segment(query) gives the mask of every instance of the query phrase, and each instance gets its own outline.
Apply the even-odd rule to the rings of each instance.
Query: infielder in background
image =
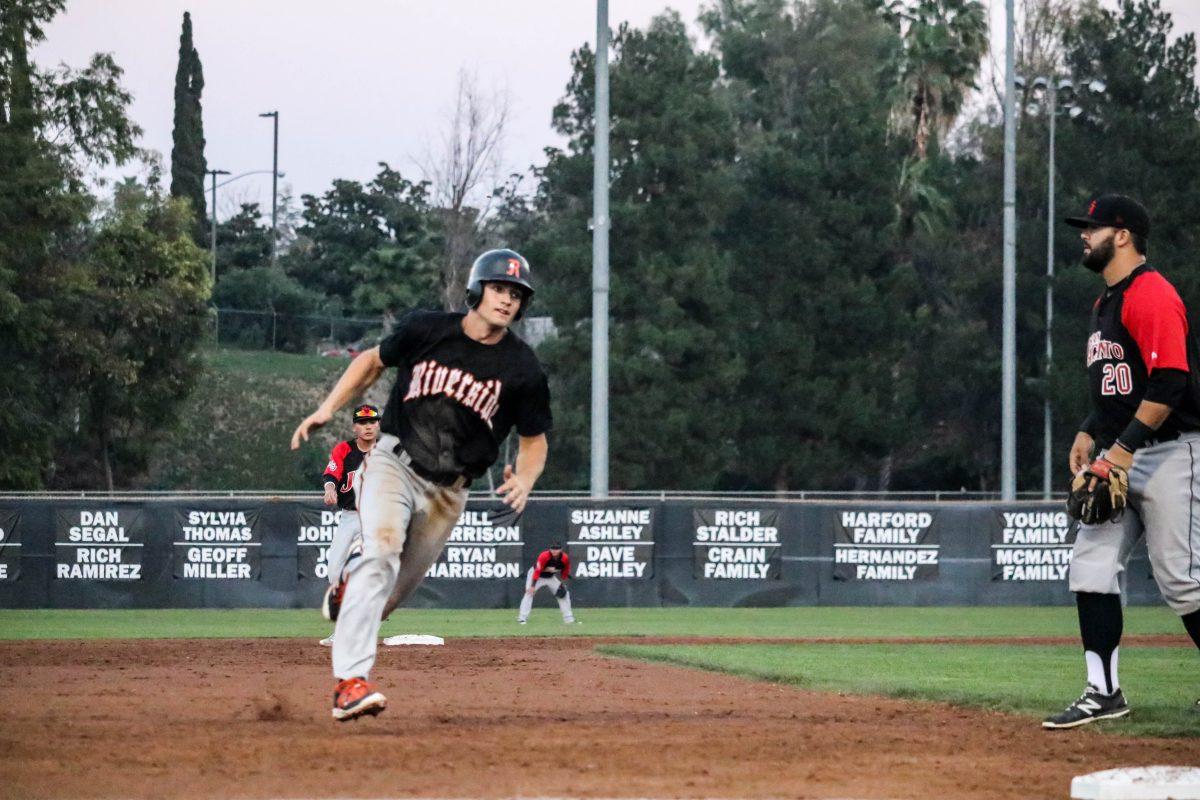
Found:
[[[332,661],[336,684],[331,715],[340,721],[383,711],[387,699],[366,681],[375,660],[380,622],[413,592],[441,551],[465,505],[468,486],[497,460],[500,444],[515,425],[520,440],[516,464],[504,466],[504,481],[496,491],[519,514],[544,467],[551,419],[547,379],[532,349],[508,329],[523,315],[534,292],[527,260],[512,250],[487,251],[474,262],[467,283],[467,313],[417,311],[406,315],[380,345],[357,355],[321,406],[297,427],[290,446],[296,450],[313,429],[326,424],[340,407],[375,383],[387,367],[397,368],[396,380],[384,412],[379,440],[362,473],[358,497],[364,555],[350,561],[344,571],[344,592],[337,606]]]
[[[1134,200],[1121,195],[1103,195],[1090,202],[1086,215],[1065,220],[1082,231],[1084,266],[1102,275],[1107,288],[1094,304],[1086,360],[1093,411],[1076,434],[1068,459],[1075,478],[1067,510],[1081,520],[1070,566],[1070,589],[1075,592],[1087,672],[1087,686],[1082,696],[1062,712],[1044,720],[1045,728],[1069,728],[1130,713],[1118,679],[1118,648],[1123,628],[1120,579],[1135,543],[1144,534],[1156,582],[1168,605],[1179,614],[1190,637],[1200,647],[1200,400],[1200,362],[1183,303],[1173,286],[1145,261],[1150,224],[1148,212]]]
[[[322,477],[324,490],[324,503],[329,506],[337,505],[341,510],[338,524],[331,543],[326,552],[329,585],[322,608],[326,618],[331,618],[329,607],[346,561],[362,531],[355,499],[355,475],[378,439],[380,416],[378,408],[368,403],[355,407],[353,415],[353,427],[354,439],[339,442],[332,450],[328,464]],[[331,646],[335,637],[331,635],[319,642],[325,646]]]
[[[548,588],[556,598],[565,624],[574,623],[570,596],[566,583],[570,574],[570,560],[560,541],[553,541],[549,549],[542,552],[527,573],[525,592],[520,605],[518,620],[518,624],[526,624],[531,611],[534,597],[537,590],[544,587]]]

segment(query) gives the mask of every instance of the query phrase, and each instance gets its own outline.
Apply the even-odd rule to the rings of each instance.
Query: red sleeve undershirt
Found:
[[[539,580],[543,569],[550,559],[550,550],[541,552],[536,562],[535,571],[533,577],[534,581]]]
[[[564,550],[562,557],[563,568],[561,576],[562,581],[568,579],[570,574],[570,558]]]
[[[324,472],[324,483],[332,482],[336,485],[340,485],[344,475],[345,463],[345,458],[349,452],[350,446],[347,441],[342,441],[337,444],[331,453],[330,460]]]
[[[1176,290],[1157,272],[1148,272],[1139,276],[1126,290],[1120,320],[1137,344],[1148,375],[1159,369],[1173,369],[1188,372],[1186,340],[1188,329],[1185,308]]]

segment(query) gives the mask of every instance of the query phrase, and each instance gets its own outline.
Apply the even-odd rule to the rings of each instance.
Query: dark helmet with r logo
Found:
[[[514,250],[506,249],[497,249],[485,252],[476,259],[472,266],[467,284],[467,306],[472,309],[478,307],[483,295],[483,284],[487,282],[502,282],[514,284],[522,288],[523,299],[514,320],[522,319],[534,293],[529,265],[526,259]]]

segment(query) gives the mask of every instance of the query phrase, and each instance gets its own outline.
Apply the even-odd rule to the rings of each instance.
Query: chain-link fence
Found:
[[[214,307],[212,317],[212,332],[215,343],[222,347],[302,353],[341,351],[352,351],[373,345],[388,328],[386,318],[354,318],[308,315],[283,314],[270,311],[254,311]]]
[[[391,329],[391,322],[387,317],[359,318],[287,314],[272,312],[222,308],[213,308],[211,333],[217,346],[254,350],[275,350],[294,353],[352,353],[375,344]],[[518,333],[534,348],[557,333],[551,317],[530,317],[518,324]]]

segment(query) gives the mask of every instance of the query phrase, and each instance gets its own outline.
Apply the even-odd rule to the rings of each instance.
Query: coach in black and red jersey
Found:
[[[1080,427],[1068,457],[1072,474],[1119,475],[1120,469],[1128,472],[1128,508],[1121,517],[1079,527],[1070,569],[1070,589],[1075,592],[1087,672],[1087,685],[1082,696],[1065,710],[1043,721],[1045,728],[1072,728],[1101,719],[1125,716],[1130,710],[1118,680],[1118,650],[1123,624],[1119,582],[1135,543],[1144,535],[1157,586],[1170,607],[1180,616],[1193,641],[1200,647],[1200,360],[1183,302],[1173,286],[1146,261],[1150,222],[1148,211],[1128,196],[1106,194],[1093,199],[1084,215],[1065,220],[1082,231],[1083,265],[1102,276],[1106,287],[1094,304],[1085,354],[1093,412]]]
[[[340,442],[333,448],[328,464],[322,477],[324,489],[324,501],[326,505],[337,505],[341,510],[338,525],[327,553],[328,577],[331,589],[337,584],[349,554],[361,536],[361,525],[356,502],[356,476],[366,457],[374,446],[379,434],[381,417],[378,407],[368,404],[356,406],[353,416],[353,439]],[[334,638],[332,634],[319,642],[325,646],[331,646]]]

